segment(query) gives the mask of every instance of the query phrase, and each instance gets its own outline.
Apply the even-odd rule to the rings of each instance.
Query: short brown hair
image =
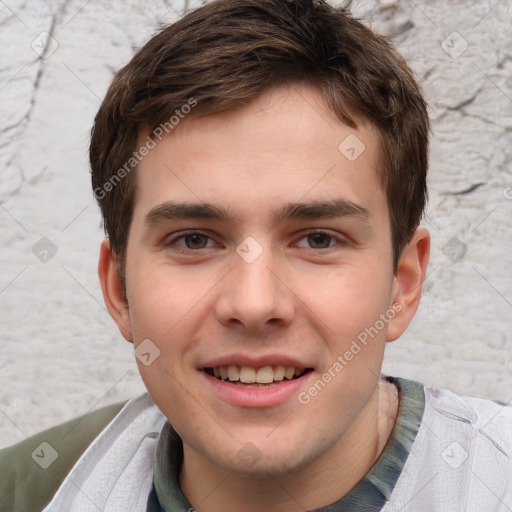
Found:
[[[421,219],[427,196],[426,182],[429,124],[425,101],[406,63],[385,38],[373,32],[351,16],[348,7],[336,8],[321,0],[215,0],[186,15],[157,34],[139,50],[128,64],[117,73],[97,114],[91,136],[90,155],[93,189],[101,209],[106,233],[118,260],[119,269],[124,280],[124,262],[134,200],[136,164],[134,157],[138,138],[143,130],[153,131],[157,126],[165,123],[192,98],[198,103],[193,113],[210,114],[227,110],[246,103],[270,86],[305,81],[319,88],[329,108],[347,125],[356,128],[356,117],[367,120],[378,130],[380,146],[380,175],[386,191],[391,224],[393,252],[395,268],[403,248],[410,240]]]

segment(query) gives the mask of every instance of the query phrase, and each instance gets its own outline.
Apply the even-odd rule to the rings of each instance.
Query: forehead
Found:
[[[213,204],[223,203],[240,220],[256,215],[262,216],[273,207],[274,214],[280,203],[296,202],[302,197],[311,201],[342,197],[369,210],[386,207],[385,192],[380,184],[378,164],[379,147],[377,133],[369,124],[359,120],[357,129],[346,126],[328,108],[320,91],[314,87],[302,85],[288,85],[268,90],[247,105],[228,111],[204,116],[192,114],[183,118],[170,134],[164,136],[139,164],[136,173],[135,213],[143,215],[160,203],[175,199]],[[149,133],[143,133],[138,142],[142,145]]]

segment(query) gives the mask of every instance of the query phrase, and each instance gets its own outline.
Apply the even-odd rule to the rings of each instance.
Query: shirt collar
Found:
[[[386,380],[396,385],[399,393],[399,406],[397,418],[390,438],[382,453],[366,476],[346,495],[334,503],[325,507],[318,508],[313,512],[379,512],[389,499],[406,461],[422,420],[425,404],[424,385],[414,381],[386,376]],[[167,420],[162,430],[158,444],[154,465],[154,487],[148,503],[147,512],[188,512],[193,508],[181,490],[179,483],[179,475],[183,460],[183,447],[182,440]],[[155,507],[155,503],[159,505],[160,509]]]

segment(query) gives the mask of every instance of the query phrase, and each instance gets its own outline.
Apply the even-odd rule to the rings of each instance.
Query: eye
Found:
[[[303,236],[300,240],[306,240],[308,246],[305,248],[318,249],[329,249],[337,245],[347,245],[347,241],[344,238],[329,234],[324,231],[315,230],[310,232]],[[297,244],[301,247],[306,247],[303,245]],[[332,246],[331,242],[336,242]]]
[[[207,244],[209,240],[212,242],[214,241],[208,236],[202,233],[198,232],[187,232],[174,237],[167,241],[165,245],[170,247],[179,251],[188,250],[195,250],[207,248]]]

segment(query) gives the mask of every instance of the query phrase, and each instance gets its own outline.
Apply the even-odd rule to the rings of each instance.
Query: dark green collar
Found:
[[[379,512],[390,497],[406,461],[422,420],[425,404],[423,385],[417,382],[400,378],[384,377],[398,387],[400,403],[397,419],[391,436],[383,452],[370,471],[349,493],[331,505],[315,509],[315,512]],[[181,439],[167,421],[161,433],[154,464],[154,488],[148,502],[147,512],[188,512],[192,506],[182,492],[179,485],[179,475],[183,459],[183,445]]]

